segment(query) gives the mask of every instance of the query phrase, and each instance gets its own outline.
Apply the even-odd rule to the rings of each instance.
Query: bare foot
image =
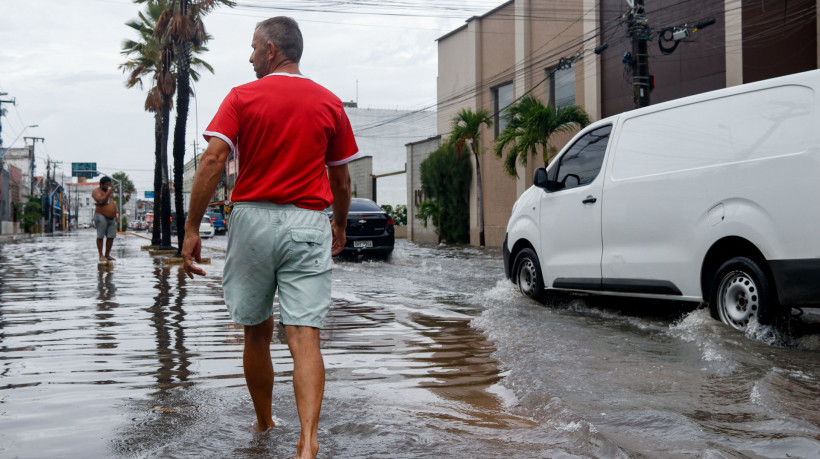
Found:
[[[109,261],[114,261],[115,259],[116,258],[112,257],[109,255],[110,256],[105,256],[105,258]]]
[[[318,453],[319,446],[317,438],[313,440],[309,443],[311,443],[312,451],[309,449],[304,447],[306,442],[301,437],[297,443],[297,454],[293,459],[303,459],[301,458],[315,459]]]
[[[263,432],[271,429],[275,427],[275,423],[271,420],[269,424],[266,427],[260,426],[258,421],[253,423],[253,430],[256,432]]]

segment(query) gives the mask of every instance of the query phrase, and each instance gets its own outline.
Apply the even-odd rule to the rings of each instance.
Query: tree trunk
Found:
[[[162,175],[161,192],[161,248],[166,249],[171,249],[170,218],[170,192],[168,182],[167,157],[167,148],[169,132],[170,112],[171,95],[166,95],[162,94],[162,110],[163,118],[162,123],[161,158],[161,171]]]
[[[151,245],[156,246],[161,245],[161,228],[159,215],[160,215],[161,198],[162,174],[162,155],[161,151],[162,131],[162,118],[161,111],[155,112],[155,158],[154,181],[153,185],[154,193],[153,218],[153,228],[152,232]]]
[[[184,41],[178,44],[177,65],[177,93],[176,118],[173,147],[174,169],[175,203],[177,218],[178,251],[181,251],[184,239],[185,213],[183,195],[183,183],[186,129],[190,95],[190,75],[191,45],[190,41]]]
[[[473,150],[476,161],[476,170],[477,200],[478,212],[477,212],[479,231],[479,241],[480,247],[485,247],[485,237],[483,204],[482,181],[479,157],[475,152],[475,149]]]

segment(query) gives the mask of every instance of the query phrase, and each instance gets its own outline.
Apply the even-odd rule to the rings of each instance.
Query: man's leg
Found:
[[[113,238],[106,238],[106,243],[105,258],[109,260],[113,260],[113,259],[110,255],[114,240]]]
[[[103,253],[102,249],[103,245],[103,240],[99,238],[96,239],[96,244],[98,249],[99,257],[101,260],[103,257]]]
[[[244,341],[243,363],[245,379],[252,399],[257,418],[257,423],[254,428],[258,431],[264,431],[274,426],[271,413],[273,381],[274,377],[270,351],[270,347],[274,325],[272,316],[260,324],[249,326],[244,326]]]
[[[297,446],[297,458],[315,458],[318,451],[318,438],[317,433],[325,380],[325,371],[320,348],[319,329],[311,327],[295,326],[285,326],[285,332],[288,346],[294,361],[293,383],[299,417],[301,425],[301,433]]]
[[[105,258],[110,261],[114,261],[114,258],[110,256],[111,249],[113,245],[114,240],[116,236],[116,223],[114,219],[107,219],[106,222],[106,245]]]

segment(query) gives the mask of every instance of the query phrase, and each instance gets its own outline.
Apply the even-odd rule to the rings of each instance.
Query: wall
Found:
[[[742,7],[743,65],[743,82],[747,83],[780,76],[811,70],[818,67],[817,56],[818,50],[817,41],[818,33],[816,0],[771,0],[764,2],[744,1]]]
[[[650,93],[650,103],[654,104],[725,87],[727,82],[726,65],[725,2],[712,0],[692,0],[685,2],[678,0],[654,0],[646,3],[646,15],[653,30],[658,31],[665,27],[685,24],[712,17],[716,19],[716,23],[694,33],[691,38],[681,42],[672,54],[666,55],[661,53],[656,39],[648,43],[650,74],[655,75],[656,88]],[[619,16],[625,12],[627,6],[623,0],[601,0],[600,26],[607,32],[608,48],[601,55],[601,100],[603,118],[634,109],[631,73],[625,72],[625,66],[622,61],[625,52],[633,50],[625,25],[618,26]],[[730,47],[737,47],[738,43],[732,43]],[[739,6],[735,1],[732,8]]]
[[[373,158],[370,156],[365,156],[347,163],[351,179],[351,193],[353,197],[364,198],[374,200],[373,191],[373,181],[372,177],[373,171]]]
[[[406,144],[407,164],[406,182],[407,196],[407,239],[414,242],[438,242],[438,237],[432,224],[428,223],[426,229],[417,216],[419,204],[425,200],[422,188],[420,165],[431,153],[438,149],[441,144],[441,137],[437,136],[422,141]]]
[[[21,148],[13,148],[9,149],[2,161],[8,164],[16,167],[22,172],[21,191],[22,195],[27,195],[31,194],[31,170],[33,154],[32,146],[28,146]]]

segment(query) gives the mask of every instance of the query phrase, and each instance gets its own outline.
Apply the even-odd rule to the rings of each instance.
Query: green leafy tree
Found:
[[[187,121],[191,91],[190,72],[194,53],[198,50],[203,50],[210,36],[206,33],[202,18],[220,5],[232,7],[236,4],[233,0],[170,0],[170,7],[165,10],[158,20],[153,34],[167,45],[172,45],[176,55],[176,83],[177,87],[176,116],[173,141],[175,203],[178,217],[177,222],[178,246],[181,251],[184,239],[184,227],[185,223],[183,197],[183,179]],[[149,2],[153,0],[134,0],[138,3]]]
[[[484,248],[485,244],[483,196],[483,191],[480,162],[479,157],[482,152],[480,145],[480,132],[482,124],[489,127],[493,124],[488,110],[480,110],[474,113],[469,107],[461,110],[452,120],[452,129],[450,141],[455,147],[455,156],[459,158],[461,157],[466,147],[475,157],[476,188],[477,194],[477,212],[479,231],[479,245]]]
[[[506,155],[503,162],[505,171],[512,177],[519,177],[516,168],[516,162],[526,167],[528,155],[536,156],[540,147],[545,167],[558,151],[549,142],[554,133],[570,131],[578,127],[583,127],[591,123],[588,114],[582,109],[576,105],[569,105],[556,108],[551,105],[545,105],[533,96],[528,95],[509,107],[504,115],[507,122],[505,129],[498,135],[494,148],[495,155],[501,159],[506,149]]]
[[[39,222],[42,216],[42,207],[38,197],[33,195],[24,195],[28,202],[14,204],[14,210],[16,214],[16,219],[20,222],[21,226],[25,232],[30,233]]]
[[[114,189],[114,199],[120,210],[120,203],[124,209],[126,203],[130,200],[130,195],[136,191],[135,187],[133,183],[125,172],[120,171],[112,174],[113,178],[121,182],[122,192],[122,196],[120,196],[120,184],[112,180],[112,186]]]
[[[393,216],[394,220],[394,223],[399,226],[407,226],[407,206],[402,204],[395,207]]]
[[[435,228],[435,231],[438,236],[438,243],[441,243],[442,238],[440,229],[441,225],[442,209],[438,201],[432,200],[426,200],[419,204],[419,208],[417,214],[417,218],[422,221],[425,228],[427,227],[429,221],[431,221]]]
[[[406,205],[397,205],[394,209],[393,205],[385,204],[380,206],[394,221],[394,225],[399,226],[405,226],[407,223],[407,209]]]
[[[453,143],[445,143],[420,164],[422,190],[428,200],[439,206],[439,212],[427,216],[434,217],[432,222],[437,227],[440,238],[453,243],[469,243],[469,190],[472,173],[472,167],[468,156],[464,155],[460,156],[455,154]]]

